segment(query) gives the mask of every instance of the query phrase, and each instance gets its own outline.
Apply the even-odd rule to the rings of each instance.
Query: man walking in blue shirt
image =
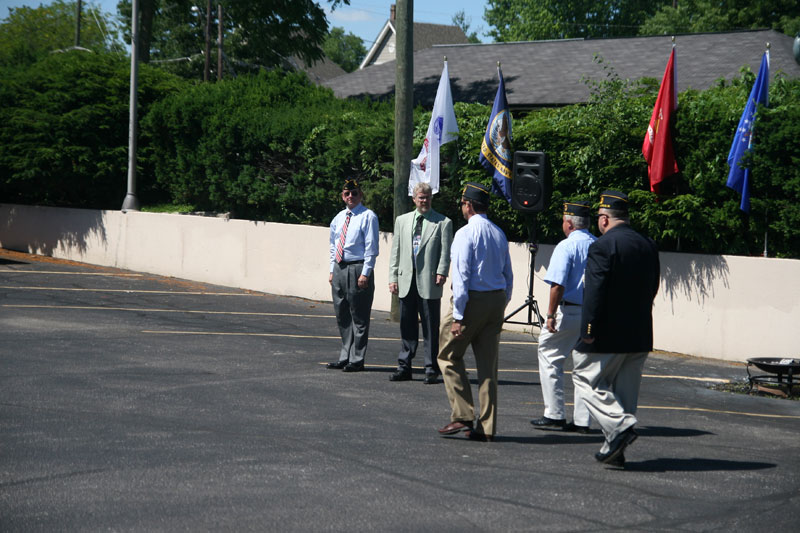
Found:
[[[583,302],[584,276],[589,246],[597,239],[588,231],[590,220],[590,203],[582,201],[564,203],[562,230],[567,238],[561,241],[553,251],[544,281],[551,284],[546,322],[539,335],[538,356],[541,388],[544,402],[544,416],[530,422],[537,429],[559,429],[584,433],[589,432],[590,418],[588,410],[576,390],[574,397],[573,422],[568,424],[566,420],[564,394],[564,362],[570,355],[580,333],[581,307]]]
[[[492,441],[496,431],[497,407],[497,374],[500,337],[505,308],[512,295],[513,276],[507,239],[502,231],[486,217],[489,203],[489,189],[479,183],[467,183],[462,192],[461,211],[468,224],[456,233],[451,250],[451,274],[453,298],[449,312],[442,323],[438,361],[451,408],[451,423],[438,430],[441,435],[449,435],[464,431],[471,440]],[[474,427],[475,412],[470,383],[463,360],[466,349],[471,345],[474,353],[478,375],[480,412],[478,426]]]

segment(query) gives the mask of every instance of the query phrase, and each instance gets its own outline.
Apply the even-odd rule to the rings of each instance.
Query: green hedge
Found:
[[[169,190],[175,202],[193,204],[203,210],[232,211],[236,217],[292,223],[326,223],[340,209],[338,197],[343,176],[355,175],[368,181],[387,180],[391,192],[393,129],[391,107],[387,104],[368,104],[334,99],[329,90],[309,84],[303,75],[272,72],[215,83],[197,85],[157,103],[142,123],[142,128],[156,147],[156,174],[159,183]],[[392,202],[382,198],[382,202],[391,209]]]
[[[30,67],[0,69],[0,201],[11,203],[120,209],[127,187],[130,61],[121,55],[72,51],[65,53],[53,54]],[[185,82],[142,64],[139,81],[139,111],[146,115],[151,103],[182,87]],[[142,179],[139,194],[144,202],[165,200],[164,194],[153,187],[151,179]],[[146,177],[153,175],[147,156],[151,150],[146,141],[140,141],[139,173]]]
[[[705,91],[681,92],[676,123],[676,152],[682,172],[674,184],[676,194],[658,199],[649,190],[641,146],[658,88],[658,80],[624,81],[610,73],[602,83],[592,83],[592,100],[586,104],[538,110],[513,119],[514,149],[549,153],[553,170],[553,196],[547,210],[536,215],[521,215],[500,198],[492,199],[492,216],[513,240],[527,240],[529,223],[536,220],[538,242],[554,243],[561,239],[559,219],[562,201],[584,198],[596,201],[602,189],[615,188],[629,192],[633,205],[633,224],[655,238],[663,251],[759,255],[767,232],[770,255],[800,258],[800,80],[777,80],[770,89],[770,108],[760,109],[755,138],[751,215],[739,211],[739,195],[725,187],[728,149],[754,78],[750,72]],[[209,211],[230,211],[239,218],[326,225],[340,208],[339,187],[345,176],[356,176],[365,183],[366,203],[377,212],[383,230],[392,230],[394,103],[346,101],[335,98],[330,90],[309,83],[302,75],[273,72],[207,84],[188,83],[143,65],[140,82],[139,195],[144,205],[167,201]],[[0,201],[118,209],[126,189],[128,64],[121,57],[73,53],[52,56],[28,69],[0,71]],[[460,139],[443,147],[442,187],[434,206],[461,224],[456,204],[463,181],[491,182],[477,158],[490,107],[456,102]],[[415,110],[415,155],[427,130],[431,111]]]

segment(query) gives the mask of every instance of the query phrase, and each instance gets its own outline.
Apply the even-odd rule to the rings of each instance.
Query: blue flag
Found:
[[[511,119],[508,107],[502,73],[498,66],[499,84],[492,111],[481,146],[480,161],[485,168],[493,173],[492,191],[496,194],[504,197],[510,204],[511,200],[511,186],[513,153],[511,149],[512,132]]]
[[[757,105],[768,106],[769,68],[769,53],[767,50],[763,56],[759,71],[738,125],[737,130],[728,157],[728,162],[730,169],[726,185],[740,193],[741,197],[740,210],[750,213],[750,169],[740,166],[740,161],[745,154],[750,152],[753,142],[753,127]]]

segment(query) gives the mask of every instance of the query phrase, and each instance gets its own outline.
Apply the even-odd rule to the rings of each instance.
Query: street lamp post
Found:
[[[136,195],[136,152],[137,144],[136,140],[137,106],[138,64],[138,45],[139,39],[138,16],[139,12],[138,8],[139,0],[132,0],[131,49],[130,99],[129,110],[129,142],[128,165],[128,190],[122,206],[122,212],[139,210],[140,205]]]

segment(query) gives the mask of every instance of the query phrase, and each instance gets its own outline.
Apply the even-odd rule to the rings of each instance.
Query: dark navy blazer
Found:
[[[592,337],[596,340],[591,344],[585,344],[579,340],[576,349],[582,352],[621,353],[652,351],[653,341],[652,318],[652,304],[659,287],[660,269],[658,251],[654,241],[639,234],[626,223],[610,229],[589,247],[585,277],[584,299],[582,308],[581,337]]]

